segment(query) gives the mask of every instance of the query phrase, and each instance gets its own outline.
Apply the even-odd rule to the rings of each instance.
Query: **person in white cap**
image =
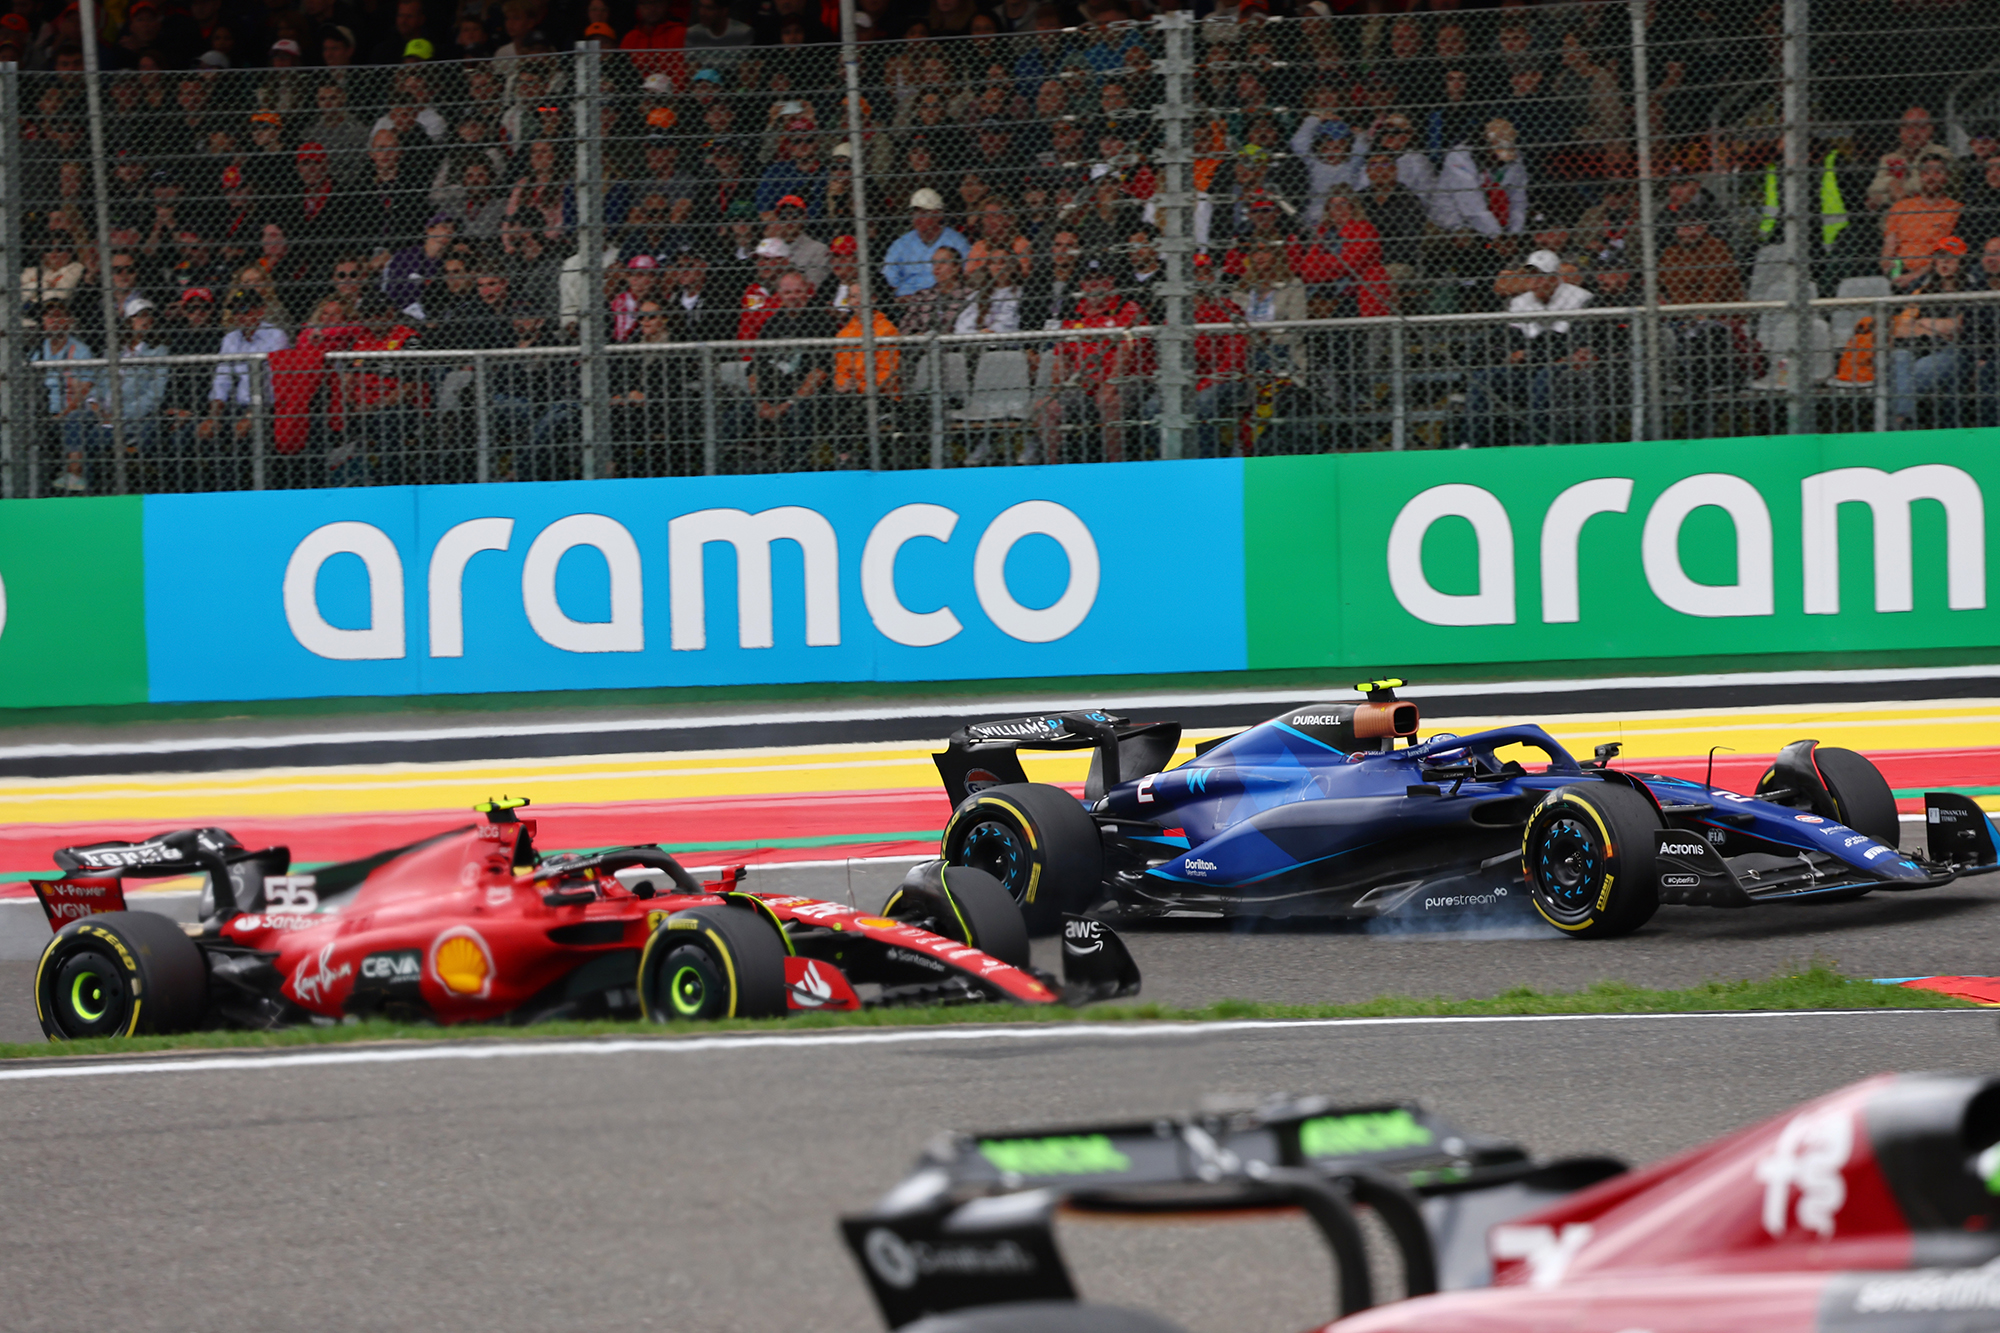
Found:
[[[1539,250],[1528,255],[1524,271],[1514,277],[1525,284],[1509,303],[1509,311],[1527,317],[1507,324],[1504,338],[1495,337],[1486,344],[1495,350],[1480,358],[1487,363],[1470,377],[1462,447],[1483,447],[1495,443],[1494,412],[1496,401],[1525,407],[1528,416],[1521,443],[1549,443],[1559,374],[1589,366],[1596,358],[1588,344],[1587,329],[1559,316],[1588,306],[1592,299],[1590,292],[1563,279],[1561,259],[1554,251]]]
[[[970,254],[970,243],[961,233],[945,224],[943,217],[944,201],[935,189],[925,187],[917,190],[911,195],[912,227],[892,243],[887,252],[882,271],[894,295],[902,299],[929,287],[934,283],[933,258],[938,247],[949,247],[957,251],[962,260]]]
[[[754,248],[755,275],[742,290],[739,302],[741,312],[735,336],[739,341],[751,341],[758,337],[764,323],[778,307],[780,277],[792,267],[789,248],[783,240],[775,237],[766,237]]]
[[[126,299],[119,313],[124,330],[120,348],[120,411],[124,425],[125,448],[141,455],[152,453],[159,437],[159,420],[169,381],[170,367],[158,364],[143,364],[144,360],[167,356],[165,341],[152,338],[155,306],[143,296],[134,295]],[[88,458],[108,457],[114,442],[108,376],[100,374],[93,382],[85,406],[98,417],[100,424],[87,451]],[[86,455],[70,454],[66,473],[55,488],[60,492],[82,493],[91,479],[84,472]]]

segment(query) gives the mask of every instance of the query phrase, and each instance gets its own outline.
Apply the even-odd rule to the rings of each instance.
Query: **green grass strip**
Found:
[[[127,1039],[97,1039],[66,1044],[0,1043],[0,1059],[107,1056],[145,1052],[297,1048],[346,1043],[704,1035],[709,1033],[990,1024],[1193,1022],[1239,1019],[1299,1019],[1891,1009],[1954,1009],[1976,1007],[1952,997],[1846,977],[1818,959],[1810,965],[1766,979],[1710,982],[1682,990],[1650,990],[1619,981],[1602,981],[1574,992],[1544,992],[1521,986],[1484,999],[1391,996],[1345,1005],[1286,1005],[1228,999],[1194,1010],[1147,1003],[1093,1006],[1084,1010],[987,1005],[800,1015],[783,1020],[727,1020],[715,1023],[657,1025],[633,1022],[561,1022],[522,1027],[467,1025],[451,1029],[376,1021],[263,1033],[219,1032]]]
[[[1893,795],[1898,798],[1920,798],[1926,791],[1939,790],[1952,792],[1969,797],[2000,796],[2000,786],[1955,786],[1941,787],[1933,786],[1928,788],[1893,789]]]

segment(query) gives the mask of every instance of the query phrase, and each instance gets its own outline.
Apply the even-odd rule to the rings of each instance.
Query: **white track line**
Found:
[[[509,726],[509,735],[579,735],[658,730],[695,730],[721,727],[869,721],[949,715],[968,718],[1054,711],[1105,703],[1122,709],[1162,709],[1255,703],[1283,704],[1308,700],[1315,691],[1310,685],[1278,689],[1126,695],[1110,689],[1093,698],[934,699],[911,704],[798,711],[580,721]],[[1560,694],[1593,691],[1757,685],[1847,684],[1989,678],[2000,674],[2000,665],[1980,666],[1696,674],[1691,675],[1413,685],[1404,694],[1418,700],[1514,693]],[[491,725],[211,738],[188,737],[125,742],[61,743],[0,747],[0,759],[118,754],[169,754],[227,749],[275,749],[293,746],[435,741],[491,737]]]
[[[1668,1013],[1366,1018],[1309,1020],[1231,1020],[1202,1023],[1066,1024],[802,1033],[767,1033],[705,1037],[536,1042],[531,1040],[283,1052],[265,1055],[180,1058],[135,1057],[116,1063],[38,1065],[26,1068],[0,1068],[0,1082],[145,1074],[279,1071],[314,1067],[535,1058],[552,1056],[681,1055],[752,1050],[789,1050],[827,1047],[907,1045],[930,1042],[975,1042],[1085,1039],[1128,1040],[1238,1033],[1431,1025],[1645,1021],[1709,1021],[1952,1014],[1990,1018],[1984,1010],[1868,1009]]]

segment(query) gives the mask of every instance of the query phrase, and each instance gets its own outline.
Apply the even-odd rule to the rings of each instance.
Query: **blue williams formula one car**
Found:
[[[1639,929],[1662,903],[1729,907],[1929,888],[1996,865],[2000,835],[1982,810],[1961,794],[1926,793],[1926,849],[1903,851],[1896,803],[1882,774],[1862,755],[1804,739],[1784,747],[1751,796],[1684,779],[1612,769],[1617,745],[1598,746],[1594,760],[1579,762],[1540,727],[1526,724],[1418,741],[1419,709],[1390,680],[1363,683],[1366,702],[1307,705],[1203,746],[1189,762],[1165,770],[1180,741],[1176,722],[1138,724],[1095,710],[972,725],[954,733],[936,762],[955,809],[943,836],[942,862],[987,869],[1020,901],[1032,932],[1053,933],[1067,912],[1107,917],[1369,917],[1517,910],[1524,899],[1551,927],[1576,938],[1612,938]],[[1084,797],[1024,779],[1020,749],[1095,750]]]

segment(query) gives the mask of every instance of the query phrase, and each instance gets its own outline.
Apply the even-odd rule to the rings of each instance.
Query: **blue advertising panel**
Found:
[[[870,474],[852,473],[148,497],[145,514],[146,592],[151,697],[168,701],[878,680],[964,679],[1229,670],[1244,666],[1241,463],[1215,462]]]

